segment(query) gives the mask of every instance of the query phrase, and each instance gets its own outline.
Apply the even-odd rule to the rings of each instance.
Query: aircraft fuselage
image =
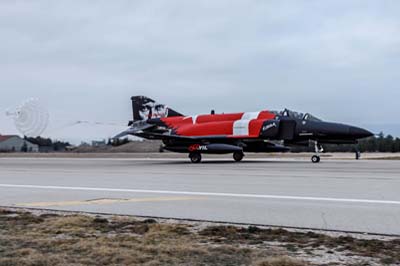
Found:
[[[159,139],[163,141],[166,150],[176,152],[189,153],[192,162],[200,162],[202,153],[212,153],[216,154],[233,153],[235,161],[240,161],[243,157],[245,152],[283,152],[289,150],[288,146],[297,145],[309,145],[310,141],[315,143],[316,154],[313,158],[313,162],[320,162],[319,153],[322,149],[321,144],[327,143],[338,144],[354,144],[360,139],[374,135],[367,130],[349,125],[323,121],[309,114],[303,114],[287,110],[280,112],[264,110],[257,112],[246,112],[222,114],[211,114],[191,116],[185,116],[144,96],[132,97],[134,120],[130,122],[131,128],[117,136],[133,135],[149,139]]]

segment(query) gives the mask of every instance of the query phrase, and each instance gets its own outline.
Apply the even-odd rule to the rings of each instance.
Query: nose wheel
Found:
[[[311,158],[312,163],[319,163],[321,161],[320,154],[321,153],[325,150],[323,148],[320,144],[319,145],[317,141],[314,142],[315,150],[315,156],[314,154]]]
[[[314,155],[313,157],[312,155],[311,161],[314,163],[319,163],[320,161],[320,156],[316,155]]]

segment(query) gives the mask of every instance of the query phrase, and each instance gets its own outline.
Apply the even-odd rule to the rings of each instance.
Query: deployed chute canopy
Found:
[[[12,118],[14,121],[15,126],[18,131],[25,136],[30,137],[36,137],[41,135],[46,129],[48,125],[49,121],[49,114],[47,110],[41,103],[38,99],[32,98],[25,101],[20,105],[11,111],[7,111],[6,115]]]

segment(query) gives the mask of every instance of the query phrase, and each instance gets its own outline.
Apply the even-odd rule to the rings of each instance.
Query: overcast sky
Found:
[[[312,113],[324,119],[360,125],[383,124],[399,124],[400,110],[400,1],[396,0],[294,0],[290,1],[246,0],[239,1],[231,0],[190,1],[186,0],[66,1],[24,1],[0,0],[0,134],[16,132],[11,120],[2,112],[29,97],[41,98],[51,113],[51,122],[47,134],[60,138],[85,136],[85,139],[106,137],[118,132],[131,117],[130,95],[147,95],[185,114],[208,113],[212,107],[221,112],[289,108]],[[81,125],[57,131],[62,125],[81,120],[121,123],[121,127]]]

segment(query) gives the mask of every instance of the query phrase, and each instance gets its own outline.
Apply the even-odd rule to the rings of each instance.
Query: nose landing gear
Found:
[[[316,155],[313,155],[311,159],[312,163],[319,163],[320,161],[320,156]]]
[[[361,153],[358,149],[355,153],[355,158],[356,160],[360,160],[361,157]]]
[[[317,141],[314,142],[315,152],[315,156],[314,154],[311,158],[312,163],[319,163],[321,161],[320,154],[321,153],[325,150],[323,148],[320,144],[319,145]]]

